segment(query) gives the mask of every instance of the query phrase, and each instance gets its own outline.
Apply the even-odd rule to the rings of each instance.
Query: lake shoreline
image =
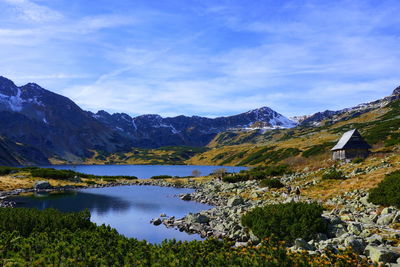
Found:
[[[173,228],[189,234],[199,234],[202,238],[211,237],[234,241],[236,247],[257,244],[259,241],[257,237],[241,225],[241,216],[255,207],[281,203],[296,202],[316,202],[313,199],[286,193],[282,190],[274,190],[267,188],[259,187],[257,180],[233,183],[226,183],[216,179],[212,179],[205,181],[198,181],[190,178],[186,184],[179,183],[162,180],[136,180],[125,182],[73,187],[66,187],[71,190],[76,189],[139,185],[144,186],[151,186],[185,188],[194,189],[194,192],[175,196],[184,201],[192,201],[212,205],[211,209],[200,211],[196,213],[189,213],[181,218],[176,218],[167,214],[163,214],[148,222],[161,227]],[[299,239],[288,249],[295,250],[306,250],[312,253],[323,254],[325,249],[336,251],[351,246],[360,255],[368,256],[370,252],[376,250],[383,253],[387,251],[394,253],[392,239],[400,237],[400,230],[396,230],[389,227],[391,222],[400,221],[400,210],[394,207],[385,208],[380,214],[375,213],[380,207],[367,201],[368,195],[367,191],[355,190],[338,197],[318,202],[324,205],[335,206],[335,209],[324,211],[323,218],[329,223],[329,234],[320,236],[320,240],[313,240],[309,242]],[[62,191],[67,188],[64,186],[45,190],[19,189],[0,193],[3,203],[5,193],[9,196],[38,191]],[[300,174],[298,173],[284,177],[286,184],[296,179],[302,179],[303,175],[309,175],[309,173]]]

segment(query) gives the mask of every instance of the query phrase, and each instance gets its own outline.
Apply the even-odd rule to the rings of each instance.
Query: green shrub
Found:
[[[90,220],[90,214],[88,210],[75,213],[63,213],[54,209],[46,209],[42,211],[36,209],[16,208],[0,208],[0,232],[11,232],[16,231],[23,236],[27,236],[32,232],[40,232],[49,231],[66,230],[75,231],[81,229],[94,229],[94,224]]]
[[[276,188],[277,189],[284,187],[284,184],[278,179],[271,179],[267,178],[260,181],[259,186],[262,187]]]
[[[323,153],[329,151],[328,147],[329,148],[333,147],[334,143],[335,142],[325,142],[325,143],[317,145],[312,146],[310,147],[306,150],[302,152],[302,156],[306,158],[308,158],[312,156],[318,155]]]
[[[305,253],[288,253],[283,245],[273,240],[263,240],[259,246],[247,246],[239,248],[233,247],[234,242],[211,239],[200,241],[183,242],[172,240],[166,240],[159,244],[151,244],[147,242],[121,236],[116,230],[104,225],[98,226],[88,220],[89,212],[64,214],[51,210],[40,211],[31,209],[18,208],[16,209],[0,209],[0,266],[7,266],[223,266],[263,266],[267,267],[288,266],[347,266],[350,261],[358,266],[368,266],[356,254],[347,252],[340,252],[336,255],[327,251],[326,256],[312,255]]]
[[[291,173],[287,165],[272,165],[274,166],[257,167],[247,170],[243,170],[238,173],[233,174],[223,177],[223,181],[226,182],[233,183],[242,181],[253,180],[261,180],[269,177],[280,176],[287,173]]]
[[[302,238],[306,240],[310,240],[318,233],[326,233],[327,229],[327,223],[322,217],[323,208],[319,205],[315,203],[300,203],[290,202],[292,203],[268,205],[263,207],[257,207],[246,214],[242,216],[242,224],[245,226],[250,228],[255,235],[261,239],[268,237],[274,236],[281,240],[291,242],[298,238]]]
[[[152,176],[151,179],[165,179],[174,178],[172,176],[168,175],[158,175],[156,176]]]
[[[6,175],[17,172],[18,170],[19,169],[14,167],[0,166],[0,175]]]
[[[354,158],[351,162],[355,164],[362,163],[364,160],[364,158],[356,157],[358,158]]]
[[[346,179],[346,178],[343,172],[334,168],[330,168],[329,170],[325,172],[322,176],[323,179],[330,179],[341,180]]]
[[[22,171],[30,172],[33,177],[37,177],[49,179],[66,180],[74,180],[74,176],[81,178],[98,179],[102,178],[105,179],[138,179],[134,176],[103,176],[87,174],[77,172],[70,170],[66,170],[50,168],[28,167],[12,167],[0,166],[0,175],[5,175]]]
[[[369,201],[377,205],[392,206],[400,207],[400,171],[395,171],[385,176],[384,180],[379,183],[376,187],[371,189],[369,193]]]
[[[272,150],[276,147],[273,146],[271,147],[266,147],[258,151],[251,154],[245,159],[241,161],[238,165],[255,165],[262,162],[267,163],[271,163],[275,164],[287,158],[297,156],[302,151],[296,148],[284,148],[276,150]]]

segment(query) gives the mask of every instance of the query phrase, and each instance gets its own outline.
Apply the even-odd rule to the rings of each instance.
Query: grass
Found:
[[[93,156],[85,160],[85,164],[141,164],[166,165],[164,164],[173,165],[184,165],[185,161],[196,155],[204,152],[210,149],[206,147],[173,146],[167,146],[155,149],[133,148],[132,151],[123,153],[121,152],[112,154],[108,154],[101,151],[93,151]]]
[[[373,147],[373,151],[380,151],[383,147],[387,154],[393,154],[395,147],[400,145],[400,101],[396,101],[386,107],[373,110],[354,117],[350,114],[341,115],[341,120],[331,125],[323,122],[321,127],[300,127],[293,129],[285,129],[269,131],[261,134],[257,131],[226,133],[221,133],[208,145],[211,149],[203,153],[196,155],[185,162],[189,164],[210,165],[233,165],[258,166],[266,164],[272,161],[279,164],[282,163],[290,164],[294,170],[299,170],[306,167],[316,169],[328,166],[332,163],[329,161],[331,156],[330,149],[339,139],[344,132],[357,126],[365,138]]]
[[[345,180],[322,180],[321,177],[322,173],[313,177],[311,177],[307,180],[301,182],[305,183],[312,180],[318,180],[317,184],[309,187],[302,190],[302,194],[308,197],[318,200],[324,200],[341,195],[347,192],[360,189],[364,190],[368,190],[374,187],[383,180],[386,174],[400,169],[400,155],[396,154],[386,158],[386,160],[394,166],[377,169],[366,174],[360,174],[355,176],[349,177]],[[340,168],[347,173],[353,172],[352,171],[357,168],[365,168],[369,166],[379,165],[382,162],[380,158],[369,157],[363,162],[357,165],[347,164]]]

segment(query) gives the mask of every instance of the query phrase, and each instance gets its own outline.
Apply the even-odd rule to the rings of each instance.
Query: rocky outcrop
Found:
[[[36,183],[35,181],[34,188],[36,190],[49,189],[53,188],[52,187],[48,181],[37,181]]]
[[[400,231],[391,227],[395,224],[400,222],[400,210],[394,207],[387,207],[381,210],[375,205],[368,202],[368,192],[356,190],[328,200],[322,203],[336,208],[325,212],[323,216],[328,223],[328,232],[318,234],[313,240],[307,241],[297,238],[290,248],[292,250],[306,250],[312,253],[323,253],[327,249],[334,251],[341,249],[350,248],[357,254],[367,256],[375,262],[396,263],[400,255],[399,249],[395,247],[400,239]],[[237,247],[249,244],[257,244],[258,238],[241,225],[241,216],[254,207],[291,201],[313,202],[313,200],[300,196],[295,196],[259,187],[257,181],[249,181],[230,184],[214,180],[206,183],[195,183],[188,185],[197,189],[194,193],[186,194],[180,197],[203,203],[213,204],[213,208],[194,214],[189,214],[182,218],[169,217],[159,218],[163,225],[190,233],[196,233],[204,237],[213,236],[219,238],[226,238],[236,241]],[[292,182],[315,172],[296,173],[280,178],[285,182]],[[163,181],[154,181],[150,184],[167,186],[170,184]]]

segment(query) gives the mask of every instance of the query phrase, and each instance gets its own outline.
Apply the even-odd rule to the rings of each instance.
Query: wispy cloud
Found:
[[[101,1],[93,5],[82,1],[73,18],[59,6],[69,7],[67,0],[59,0],[58,8],[50,8],[47,1],[2,0],[22,15],[30,4],[38,15],[26,15],[30,22],[0,23],[0,69],[3,75],[18,77],[16,81],[23,82],[37,79],[50,89],[70,97],[85,108],[94,111],[101,109],[132,114],[157,113],[164,115],[223,115],[232,114],[263,106],[269,106],[286,115],[296,115],[328,109],[339,109],[381,97],[390,93],[392,88],[400,84],[400,52],[399,47],[400,27],[400,4],[395,1],[375,3],[371,1],[338,1],[317,3],[313,1],[253,1],[245,5],[240,1],[209,1],[181,3],[177,7],[172,0],[156,4],[139,0],[135,5],[126,0],[108,6]],[[52,23],[41,23],[46,20]]]
[[[4,2],[12,6],[16,15],[17,15],[17,19],[26,21],[30,22],[41,23],[47,23],[59,20],[63,17],[61,13],[55,10],[49,8],[43,5],[40,5],[28,0],[1,0]]]

